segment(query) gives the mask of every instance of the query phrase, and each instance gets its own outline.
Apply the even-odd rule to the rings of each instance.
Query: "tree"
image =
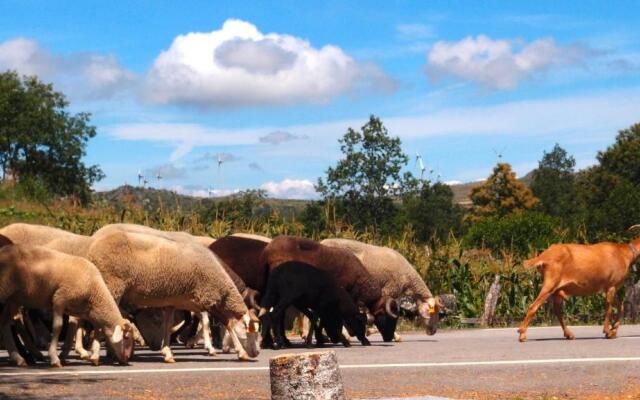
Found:
[[[36,77],[19,77],[16,72],[8,71],[0,75],[0,167],[5,180],[9,171],[14,179],[20,182],[29,182],[43,187],[51,194],[76,196],[84,203],[89,201],[92,184],[105,176],[98,166],[86,166],[81,160],[84,155],[88,140],[96,135],[95,127],[90,125],[90,114],[82,113],[71,115],[67,110],[69,104],[63,94],[54,90],[52,85],[43,83]]]
[[[615,143],[604,151],[598,153],[597,158],[602,169],[608,172],[622,177],[636,185],[640,184],[640,122],[626,129],[619,131]]]
[[[534,195],[540,200],[540,204],[542,211],[549,215],[562,218],[567,222],[575,211],[574,170],[575,166],[575,159],[566,152],[563,148],[556,144],[550,153],[544,152],[542,159],[539,162],[538,168],[534,171],[530,187]]]
[[[326,175],[326,182],[320,177],[315,188],[325,199],[330,198],[337,200],[343,217],[360,229],[371,227],[387,230],[397,211],[394,201],[410,186],[415,185],[415,180],[410,173],[401,174],[401,170],[408,162],[408,156],[402,152],[400,139],[389,135],[381,120],[372,115],[369,120],[359,131],[349,128],[346,134],[339,141],[344,158],[339,160],[336,166],[328,168]]]
[[[426,180],[419,191],[407,193],[403,200],[403,209],[406,222],[412,225],[418,240],[425,242],[433,238],[443,239],[452,231],[457,231],[460,226],[463,211],[461,207],[454,202],[454,196],[453,192],[449,186],[440,182],[432,184]]]
[[[470,197],[473,204],[467,218],[472,221],[476,221],[493,216],[503,216],[533,208],[538,204],[539,200],[533,196],[532,192],[527,186],[516,179],[515,173],[511,171],[511,166],[507,163],[498,163],[494,169],[492,175],[480,186],[473,189]]]
[[[585,226],[589,240],[600,240],[620,237],[630,225],[636,224],[640,219],[640,124],[634,124],[630,128],[619,131],[615,143],[603,151],[599,152],[597,157],[599,164],[584,171],[579,174],[576,181],[576,195],[579,206],[579,220]]]

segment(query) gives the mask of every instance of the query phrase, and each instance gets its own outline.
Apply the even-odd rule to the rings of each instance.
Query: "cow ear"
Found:
[[[116,325],[113,331],[112,337],[111,338],[112,342],[116,343],[122,341],[123,337],[123,331],[121,326],[120,325]]]
[[[13,243],[10,239],[5,236],[0,234],[0,248],[4,247],[5,246],[13,244]]]

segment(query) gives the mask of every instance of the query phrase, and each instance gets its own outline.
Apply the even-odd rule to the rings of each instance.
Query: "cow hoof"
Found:
[[[607,339],[615,339],[617,336],[617,332],[615,331],[611,331],[607,333],[605,335]]]
[[[565,335],[565,338],[568,340],[575,340],[575,336],[572,334],[567,334],[569,335]]]
[[[527,341],[526,335],[522,334],[520,334],[519,338],[519,342],[523,343]]]
[[[367,338],[363,338],[360,340],[362,345],[365,346],[369,346],[371,345],[370,341]]]

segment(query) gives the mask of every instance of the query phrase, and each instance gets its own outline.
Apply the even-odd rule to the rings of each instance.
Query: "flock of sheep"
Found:
[[[369,345],[366,335],[367,325],[375,324],[385,341],[400,340],[395,332],[399,297],[409,297],[416,305],[419,316],[424,319],[428,334],[434,334],[443,308],[442,301],[431,293],[412,265],[395,250],[343,239],[328,239],[321,242],[290,236],[279,236],[273,239],[255,235],[237,234],[217,239],[193,236],[183,232],[166,232],[139,225],[117,224],[104,226],[91,236],[84,236],[45,226],[16,223],[0,229],[0,324],[3,342],[12,362],[21,367],[43,358],[39,348],[48,342],[49,363],[60,368],[72,348],[83,358],[98,366],[102,339],[110,356],[125,365],[132,356],[135,343],[161,351],[165,362],[175,362],[170,346],[175,339],[191,347],[202,341],[208,354],[215,355],[213,326],[223,328],[222,351],[236,350],[238,359],[245,360],[257,357],[261,348],[282,348],[290,344],[285,335],[287,317],[294,310],[305,315],[310,323],[305,343],[321,345],[327,340],[348,346],[353,335],[364,345]],[[64,339],[60,356],[58,352],[59,337]],[[42,328],[51,320],[51,331]]]

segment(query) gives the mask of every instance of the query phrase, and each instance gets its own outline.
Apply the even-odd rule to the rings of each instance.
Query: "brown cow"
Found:
[[[539,295],[529,307],[527,314],[518,330],[520,342],[526,341],[526,331],[529,323],[540,306],[551,296],[553,305],[553,310],[560,323],[566,338],[572,341],[575,337],[564,323],[562,316],[562,302],[570,296],[584,296],[599,293],[605,293],[607,308],[605,314],[603,331],[608,339],[616,337],[624,306],[616,294],[625,279],[630,266],[636,261],[640,247],[640,239],[636,239],[627,244],[605,242],[591,245],[569,244],[554,244],[537,257],[523,261],[524,266],[528,268],[536,267],[543,275],[543,284]],[[610,324],[614,302],[618,312],[613,325]]]

